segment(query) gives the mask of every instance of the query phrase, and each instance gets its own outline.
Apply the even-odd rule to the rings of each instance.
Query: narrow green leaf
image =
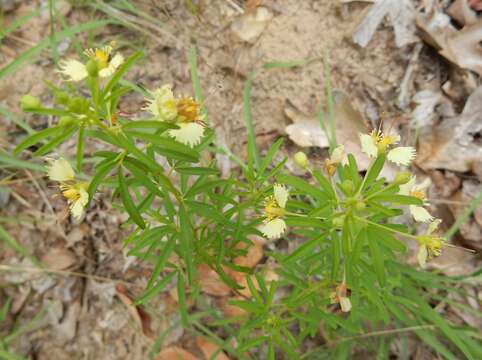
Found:
[[[165,244],[158,258],[155,266],[150,277],[147,286],[147,290],[153,286],[159,275],[164,269],[166,263],[169,257],[174,249],[176,242],[175,237],[171,237]]]
[[[108,94],[119,81],[126,72],[144,55],[142,51],[138,51],[133,54],[127,58],[114,74],[102,91],[102,97],[105,98]]]
[[[172,272],[166,275],[166,276],[147,291],[138,299],[137,299],[135,303],[137,304],[141,304],[145,303],[153,297],[160,293],[171,281],[176,274],[176,272]]]
[[[255,168],[259,170],[260,162],[261,164],[259,153],[256,144],[256,139],[251,108],[251,99],[250,101],[251,94],[252,82],[255,76],[255,72],[251,72],[245,82],[243,92],[243,116],[245,124],[247,130],[248,144],[248,158],[251,164],[255,163],[254,164]]]
[[[122,169],[119,165],[118,170],[118,174],[119,192],[124,206],[131,218],[137,225],[143,229],[145,228],[145,223],[143,219],[135,205],[129,193],[125,180]]]
[[[37,132],[32,135],[28,136],[19,144],[15,148],[13,153],[16,155],[27,148],[36,144],[47,137],[52,136],[63,130],[63,127],[59,126],[49,127]]]

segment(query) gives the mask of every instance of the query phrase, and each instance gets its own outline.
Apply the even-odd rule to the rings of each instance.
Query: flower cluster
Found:
[[[60,158],[56,160],[49,159],[48,176],[51,180],[59,182],[61,186],[59,186],[63,196],[67,199],[72,216],[77,220],[81,218],[84,212],[84,209],[88,202],[88,192],[87,194],[88,183],[75,180],[75,173],[68,161],[63,158]]]
[[[190,97],[182,97],[176,98],[173,93],[170,85],[165,85],[149,93],[152,97],[146,98],[147,106],[143,109],[148,111],[154,116],[156,120],[169,122],[178,126],[178,128],[169,130],[168,134],[178,141],[186,145],[193,146],[198,145],[204,135],[205,127],[203,122],[204,118],[200,110],[200,104]]]

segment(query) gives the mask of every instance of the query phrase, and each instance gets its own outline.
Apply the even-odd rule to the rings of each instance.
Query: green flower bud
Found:
[[[397,173],[393,182],[394,183],[398,185],[406,184],[411,179],[412,175],[410,172],[404,171],[405,172],[401,172]]]
[[[297,152],[294,156],[294,160],[296,164],[302,168],[306,169],[307,168],[309,164],[308,159],[305,153],[300,151],[301,152]]]
[[[41,102],[38,98],[28,94],[22,97],[20,101],[20,106],[23,111],[25,111],[40,107],[41,106]]]
[[[86,69],[90,77],[97,77],[98,75],[99,69],[97,61],[95,59],[91,59],[87,62],[86,67]]]
[[[69,116],[61,116],[59,120],[59,126],[66,126],[72,124],[75,120],[75,119]]]
[[[342,228],[345,220],[345,215],[341,215],[334,218],[332,222],[334,227],[338,228]]]
[[[341,188],[345,194],[351,194],[355,191],[355,187],[352,181],[350,180],[344,180],[340,185]]]
[[[365,202],[361,201],[358,201],[355,205],[356,210],[360,211],[364,209],[365,209],[366,205]]]

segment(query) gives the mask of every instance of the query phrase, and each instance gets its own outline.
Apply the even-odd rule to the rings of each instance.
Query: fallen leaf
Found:
[[[246,13],[234,21],[231,25],[231,29],[236,36],[243,41],[252,43],[260,36],[265,29],[268,23],[273,17],[271,13],[267,8],[263,7],[257,7],[255,12],[251,13]]]
[[[70,267],[76,263],[77,259],[74,253],[67,249],[62,247],[63,248],[55,248],[51,249],[41,258],[41,262],[46,265],[47,268],[54,270],[64,270]]]
[[[128,294],[125,286],[121,284],[116,284],[116,294],[124,305],[126,306],[129,313],[139,327],[143,332],[145,336],[152,339],[155,337],[153,332],[151,328],[151,319],[149,314],[143,309],[141,305],[136,305]]]
[[[164,349],[157,355],[156,360],[199,360],[199,358],[198,358],[189,352],[181,348],[176,346],[171,346],[173,347],[168,347]]]
[[[246,299],[242,296],[233,296],[235,297],[228,298],[224,298],[220,300],[220,308],[222,309],[224,316],[229,317],[239,317],[244,316],[248,313],[243,309],[230,303],[231,300],[235,300],[237,301],[244,300]]]
[[[402,47],[418,40],[415,34],[415,10],[410,0],[379,0],[374,3],[362,21],[356,28],[352,37],[354,42],[362,47],[367,46],[374,34],[376,30],[387,14],[394,29],[395,35],[395,43],[397,47]]]
[[[229,294],[231,290],[229,286],[222,281],[217,273],[206,264],[202,264],[198,266],[198,272],[199,280],[201,284],[201,288],[204,293],[215,296],[225,296]]]
[[[477,14],[471,6],[467,0],[455,0],[447,9],[446,13],[454,19],[460,24],[464,26],[472,24],[477,21]]]
[[[419,149],[416,164],[425,170],[436,169],[445,169],[454,171],[463,172],[474,170],[475,166],[482,163],[482,148],[481,144],[482,124],[480,120],[480,114],[482,110],[482,86],[474,91],[470,96],[467,101],[463,111],[459,116],[445,119],[436,127],[431,131],[427,131],[421,134],[419,141]]]
[[[196,339],[197,346],[199,347],[203,354],[205,358],[205,359],[214,360],[229,360],[229,357],[223,352],[219,346],[211,342],[205,338],[200,336],[199,335]]]
[[[442,93],[428,90],[418,91],[413,97],[412,102],[416,105],[411,115],[412,120],[410,124],[412,128],[418,128],[426,126],[433,125],[436,117],[434,110],[439,103],[442,99]]]
[[[239,242],[235,248],[242,249],[246,249],[248,246],[247,252],[245,255],[237,257],[233,260],[235,264],[243,267],[247,267],[251,268],[256,266],[260,262],[264,255],[263,247],[264,239],[261,240],[259,237],[251,237],[250,239],[253,244],[249,245],[244,242]]]

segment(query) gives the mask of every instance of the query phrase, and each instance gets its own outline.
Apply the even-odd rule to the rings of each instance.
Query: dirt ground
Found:
[[[480,83],[480,79],[468,70],[449,62],[416,34],[413,41],[401,47],[397,46],[393,28],[387,19],[381,24],[366,47],[354,44],[352,37],[355,28],[366,15],[370,4],[360,1],[343,4],[335,0],[309,1],[261,1],[269,15],[260,34],[248,42],[240,39],[235,23],[242,27],[243,12],[259,10],[246,9],[243,1],[201,1],[197,15],[181,0],[156,1],[140,0],[132,2],[138,9],[150,15],[153,21],[130,15],[138,27],[111,25],[95,32],[97,43],[116,40],[121,51],[127,54],[135,49],[143,48],[146,55],[127,78],[150,89],[166,83],[172,83],[177,93],[193,94],[186,52],[194,42],[198,48],[198,64],[211,126],[215,129],[218,139],[239,156],[244,157],[246,133],[242,115],[242,93],[244,82],[252,71],[256,71],[252,92],[252,106],[258,143],[263,150],[279,136],[287,137],[284,154],[290,154],[302,148],[287,135],[287,126],[313,121],[323,98],[323,54],[331,63],[333,87],[343,96],[348,116],[337,118],[340,137],[355,144],[357,128],[372,128],[383,118],[385,123],[407,134],[417,106],[415,95],[422,91],[440,92],[443,99],[424,111],[433,115],[431,122],[420,127],[418,138],[409,138],[408,143],[418,142],[421,159],[416,168],[421,177],[430,176],[433,184],[430,190],[432,209],[444,219],[449,227],[481,189],[482,166],[474,160],[464,167],[468,151],[451,154],[450,163],[438,151],[437,129],[444,129],[446,118],[458,118],[468,98]],[[17,354],[34,359],[146,359],[155,345],[151,334],[168,333],[163,345],[180,344],[202,358],[193,334],[185,333],[180,327],[175,296],[169,292],[146,309],[150,322],[141,333],[128,301],[141,293],[151,270],[147,264],[125,256],[122,242],[128,231],[120,226],[126,219],[113,210],[108,197],[96,199],[83,223],[73,223],[67,216],[63,200],[37,174],[24,171],[20,181],[14,182],[8,195],[0,196],[1,216],[16,219],[4,225],[10,234],[38,258],[64,274],[50,275],[37,272],[0,272],[0,304],[8,297],[13,299],[12,311],[2,328],[8,329],[14,322],[26,323],[38,314],[42,319],[14,345]],[[28,93],[38,96],[47,104],[52,101],[43,80],[58,81],[50,51],[43,51],[35,61],[26,63],[0,82],[0,103],[36,129],[44,127],[46,118],[22,115],[18,105],[21,96]],[[50,34],[48,10],[1,42],[0,66],[3,66]],[[471,273],[481,264],[475,255],[454,251],[443,256],[433,265],[451,275]],[[455,242],[479,251],[482,247],[482,207],[457,232]],[[58,2],[58,11],[70,25],[92,19],[92,7],[75,6],[67,2]],[[11,150],[24,133],[5,117],[0,117],[0,148]],[[4,16],[7,24],[40,5],[38,1],[12,1]],[[10,248],[4,248],[0,257],[1,265],[33,266]],[[265,62],[316,59],[299,67],[266,69]],[[127,112],[142,108],[142,98],[134,93],[120,105]],[[62,40],[56,49],[61,57],[74,54],[75,44],[70,40]],[[304,148],[314,156],[322,158],[327,152],[316,145]],[[479,319],[471,319],[457,310],[452,314],[477,327]],[[61,148],[62,153],[73,154],[75,143],[74,139]],[[467,141],[480,146],[480,130],[477,131]],[[221,303],[221,299],[207,297],[208,306]],[[480,117],[474,121],[473,130],[481,123]],[[227,163],[225,171],[230,171],[235,164]],[[76,39],[83,45],[85,38],[83,34]],[[96,11],[95,17],[103,17],[102,12]]]

